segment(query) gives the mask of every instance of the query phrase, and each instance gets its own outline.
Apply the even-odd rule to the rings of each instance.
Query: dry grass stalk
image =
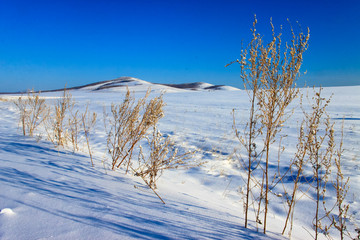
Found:
[[[246,125],[244,129],[244,133],[242,135],[236,126],[235,112],[233,110],[233,128],[236,134],[236,136],[240,144],[245,150],[247,154],[245,160],[241,154],[236,154],[237,159],[238,158],[240,165],[246,172],[246,180],[245,178],[246,189],[244,206],[245,216],[245,228],[247,228],[248,223],[248,219],[249,209],[252,201],[254,201],[254,197],[252,192],[252,188],[259,187],[259,183],[257,179],[253,176],[253,172],[257,169],[261,161],[262,151],[263,150],[259,149],[255,141],[262,129],[257,128],[258,119],[254,112],[256,112],[254,99],[251,99],[251,105],[249,121]],[[252,200],[249,199],[252,198]]]
[[[256,27],[257,21],[255,16],[252,32],[253,38],[247,50],[242,50],[241,59],[234,61],[239,63],[241,68],[241,77],[249,95],[251,105],[249,122],[247,124],[248,130],[245,137],[239,138],[242,145],[245,146],[248,156],[248,162],[246,166],[247,172],[247,188],[245,208],[245,226],[247,226],[247,218],[249,203],[249,197],[251,189],[250,184],[252,176],[253,167],[260,155],[254,155],[256,146],[254,137],[259,133],[264,137],[264,148],[256,151],[264,154],[265,167],[263,169],[264,174],[260,184],[261,186],[257,212],[260,213],[261,202],[264,202],[264,211],[263,232],[266,233],[268,207],[270,186],[269,175],[269,162],[271,145],[275,142],[275,138],[281,130],[284,123],[290,115],[286,111],[287,107],[298,94],[295,82],[299,76],[301,64],[303,60],[302,55],[307,50],[309,37],[309,31],[305,34],[301,31],[297,36],[291,28],[292,37],[290,45],[286,43],[284,48],[282,41],[282,33],[276,35],[273,25],[271,21],[272,33],[272,41],[266,45],[263,44],[262,37],[256,33]],[[254,182],[259,182],[255,178]],[[258,219],[258,223],[262,222]]]
[[[0,98],[0,102],[8,102],[9,100],[9,99],[1,97]]]
[[[66,118],[73,108],[74,104],[74,102],[70,93],[64,87],[63,96],[59,98],[54,107],[53,118],[46,124],[48,125],[46,129],[48,135],[48,139],[56,146],[64,146],[67,144],[67,140],[69,136],[69,134],[67,130],[66,122]],[[78,120],[75,121],[78,122]]]
[[[174,145],[174,144],[168,136],[166,139],[154,125],[153,130],[151,137],[146,137],[150,148],[149,155],[146,157],[143,151],[142,146],[140,146],[140,152],[138,161],[139,165],[137,169],[135,169],[135,175],[141,176],[146,183],[152,188],[157,189],[156,182],[161,175],[164,170],[169,169],[187,168],[199,166],[200,165],[192,161],[191,158],[195,152],[191,151],[179,154],[178,149]]]
[[[298,191],[301,184],[301,180],[303,176],[303,172],[306,165],[308,161],[306,157],[307,151],[307,147],[309,139],[305,136],[308,136],[312,133],[308,132],[306,134],[304,127],[306,121],[303,121],[300,128],[297,147],[297,151],[293,160],[290,166],[290,172],[291,176],[296,175],[296,177],[292,179],[293,183],[293,187],[290,193],[284,188],[284,194],[286,201],[286,206],[288,207],[287,214],[282,234],[284,234],[287,228],[288,223],[290,222],[289,238],[291,238],[291,234],[293,225],[294,212],[295,206],[297,202],[302,196],[298,197]]]
[[[270,183],[269,180],[269,162],[271,145],[275,142],[275,138],[282,129],[284,123],[289,116],[286,111],[287,107],[298,94],[295,82],[299,76],[303,53],[307,50],[309,37],[309,30],[307,34],[300,32],[297,37],[292,29],[292,36],[291,45],[286,44],[285,51],[282,51],[282,46],[281,33],[276,36],[274,28],[271,22],[273,36],[273,40],[265,47],[261,50],[262,60],[260,63],[264,69],[263,77],[261,77],[261,88],[257,95],[258,99],[259,108],[261,112],[261,120],[264,127],[265,136],[264,140],[265,168],[265,196],[264,203],[265,207],[264,218],[264,233],[266,233]]]
[[[255,142],[256,138],[261,132],[261,127],[258,127],[259,118],[256,98],[258,93],[260,81],[260,76],[262,76],[263,71],[262,66],[258,65],[260,55],[258,54],[259,50],[262,46],[262,38],[256,31],[256,25],[257,21],[255,17],[252,30],[253,38],[249,45],[248,50],[246,49],[242,50],[241,56],[241,60],[237,60],[241,67],[241,77],[249,97],[250,104],[249,119],[242,135],[238,130],[236,126],[235,111],[233,111],[233,127],[237,138],[241,146],[245,148],[247,153],[247,161],[239,156],[239,160],[242,166],[247,172],[245,202],[244,201],[245,218],[245,228],[247,228],[248,222],[248,212],[250,204],[250,199],[252,184],[252,172],[258,167],[260,153],[257,153],[257,146]],[[227,66],[233,63],[233,62],[227,65]]]
[[[78,144],[79,142],[79,131],[81,122],[80,121],[79,116],[79,112],[78,110],[73,113],[73,109],[71,109],[70,112],[70,117],[68,120],[68,137],[73,147],[73,150],[74,152],[79,150]]]
[[[40,99],[40,93],[36,93],[32,91],[28,93],[27,97],[20,96],[18,100],[14,102],[19,111],[20,117],[20,122],[22,127],[23,135],[33,136],[35,129],[47,119],[49,115],[49,110],[46,104],[45,99]]]
[[[341,161],[343,150],[344,152],[343,145],[343,130],[340,145],[336,151],[334,160],[337,171],[336,175],[336,179],[333,183],[333,187],[336,189],[336,203],[338,212],[337,213],[337,217],[332,216],[332,222],[336,229],[339,231],[341,239],[344,239],[345,235],[349,236],[346,226],[346,220],[348,219],[348,215],[349,205],[345,201],[349,188],[349,182],[350,178],[345,178],[342,172],[342,165]]]
[[[91,113],[88,113],[88,106],[87,104],[85,112],[82,114],[81,115],[81,120],[82,126],[84,133],[90,158],[92,166],[94,166],[90,144],[90,133],[91,131],[94,127],[96,123],[97,115],[95,112]]]
[[[316,197],[314,200],[316,204],[314,221],[315,235],[316,240],[318,237],[319,230],[322,230],[326,235],[329,229],[327,226],[322,226],[321,220],[326,216],[320,217],[321,203],[326,204],[325,199],[327,187],[331,171],[331,167],[335,144],[334,143],[334,132],[333,125],[330,121],[330,117],[326,114],[326,109],[330,102],[331,98],[327,99],[321,97],[322,88],[317,92],[315,92],[315,96],[313,97],[311,106],[312,112],[308,113],[304,111],[305,121],[305,126],[307,130],[307,134],[304,137],[306,143],[305,148],[306,156],[312,169],[313,174],[311,182],[309,182],[310,186],[315,189]],[[325,149],[325,144],[327,145]]]
[[[124,101],[118,105],[112,104],[111,109],[111,114],[110,118],[105,119],[105,128],[110,127],[107,131],[107,148],[112,160],[112,169],[118,168],[127,162],[126,172],[128,171],[134,148],[139,141],[145,137],[148,129],[156,124],[163,115],[163,109],[164,103],[162,97],[162,95],[153,99],[148,103],[145,103],[150,93],[150,88],[143,98],[139,99],[136,103],[135,99],[128,89]]]
[[[335,142],[334,123],[331,122],[326,110],[330,102],[331,98],[327,99],[321,97],[322,88],[319,89],[309,101],[311,106],[311,112],[307,113],[303,108],[304,115],[304,119],[301,126],[296,155],[291,167],[291,173],[296,172],[291,197],[285,192],[288,208],[287,216],[282,234],[284,233],[290,220],[290,228],[289,235],[291,238],[291,233],[293,221],[294,209],[297,201],[300,197],[295,196],[299,189],[300,179],[303,178],[305,184],[314,189],[316,196],[314,200],[316,204],[314,222],[315,234],[314,238],[318,240],[319,230],[329,238],[329,230],[334,226],[339,232],[342,240],[346,236],[351,237],[346,227],[347,213],[349,209],[349,205],[344,201],[348,191],[349,178],[345,178],[342,173],[341,159],[343,151],[343,129],[339,147],[335,151]],[[329,182],[336,192],[336,200],[331,208],[326,207],[328,204],[326,200]],[[307,165],[311,167],[313,174],[310,180],[304,174],[304,170]],[[333,165],[336,167],[336,175],[335,180],[330,180]],[[334,213],[335,209],[338,210],[337,214]]]
[[[154,125],[153,130],[151,137],[146,137],[150,148],[149,156],[145,156],[141,144],[140,146],[140,150],[138,162],[138,166],[136,169],[131,167],[134,172],[135,176],[140,176],[148,187],[152,189],[154,193],[158,196],[161,201],[165,204],[162,198],[157,194],[155,190],[157,189],[156,183],[158,179],[162,174],[164,170],[169,169],[187,168],[199,166],[202,164],[200,163],[194,163],[191,158],[195,152],[194,151],[190,151],[180,154],[174,144],[169,137],[165,138],[157,129]]]
[[[320,147],[319,143],[317,143],[317,139],[318,129],[321,124],[323,120],[323,115],[327,113],[325,110],[330,101],[330,99],[323,104],[324,99],[320,97],[321,93],[321,88],[320,91],[315,93],[315,95],[310,102],[312,102],[312,112],[307,114],[303,107],[302,100],[300,104],[304,114],[304,119],[301,125],[299,134],[297,147],[297,151],[293,160],[290,166],[290,170],[291,174],[295,173],[296,175],[295,179],[293,179],[293,187],[290,196],[285,188],[285,196],[288,209],[287,215],[282,233],[284,235],[288,223],[290,220],[290,224],[289,237],[291,234],[293,223],[293,216],[295,207],[297,200],[301,197],[297,197],[297,193],[299,189],[300,183],[301,178],[306,179],[306,178],[303,174],[305,168],[309,162],[314,165],[314,159],[311,158],[315,156],[316,149],[315,151],[314,147]]]
[[[347,229],[348,212],[350,205],[347,203],[345,201],[349,188],[349,183],[350,179],[349,177],[345,178],[342,172],[342,155],[344,151],[343,144],[343,127],[342,125],[341,136],[339,146],[334,153],[334,159],[333,163],[336,168],[336,177],[331,182],[336,192],[336,200],[332,208],[328,210],[326,206],[324,206],[325,212],[327,217],[330,221],[330,223],[327,227],[329,230],[333,225],[338,231],[342,240],[347,236],[351,238],[350,234]],[[326,203],[324,200],[323,204],[325,205]],[[336,211],[336,214],[332,213]]]

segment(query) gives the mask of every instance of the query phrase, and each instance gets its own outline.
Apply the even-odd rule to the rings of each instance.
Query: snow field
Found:
[[[89,102],[89,111],[95,111],[98,115],[97,125],[91,137],[91,146],[94,153],[95,168],[91,167],[90,160],[85,151],[74,153],[69,149],[55,149],[53,145],[45,140],[43,129],[38,129],[42,137],[30,138],[21,136],[15,107],[9,102],[0,102],[1,115],[0,138],[0,239],[220,239],[282,239],[281,232],[286,215],[284,205],[280,197],[271,196],[268,232],[266,236],[256,232],[257,225],[251,212],[249,229],[243,229],[243,199],[244,181],[241,177],[243,172],[233,152],[238,146],[232,127],[232,110],[235,109],[238,129],[242,129],[247,118],[248,97],[245,91],[203,91],[173,90],[164,94],[165,108],[165,117],[159,121],[159,128],[162,133],[171,137],[179,148],[186,150],[197,150],[194,158],[206,162],[203,167],[184,170],[166,170],[158,182],[158,192],[165,201],[165,206],[136,176],[124,175],[122,170],[113,171],[109,170],[110,161],[106,155],[106,139],[102,117],[104,108],[108,110],[111,103],[120,103],[124,95],[124,88],[120,88],[116,91],[106,91],[90,92],[86,90],[77,90],[71,91],[77,107],[81,109]],[[360,173],[359,161],[360,127],[359,87],[324,88],[324,98],[335,93],[327,111],[336,123],[336,135],[339,136],[342,121],[344,117],[344,175],[351,177],[351,184],[347,199],[351,205],[350,211],[352,224],[360,225],[359,183]],[[314,202],[304,196],[298,203],[295,210],[295,220],[292,239],[311,239]],[[298,128],[302,119],[302,113],[296,100],[292,105],[295,109],[293,116],[288,120],[282,134],[287,137],[282,141],[285,150],[281,157],[281,169],[285,169],[296,148]],[[53,92],[41,94],[50,102],[59,97],[62,93]],[[277,170],[277,144],[275,144],[272,166],[272,172]],[[139,88],[134,84],[133,89],[137,98],[144,95],[145,87]],[[154,89],[150,97],[157,96],[162,89]],[[283,193],[280,185],[272,191],[278,194]],[[334,199],[333,190],[327,199],[330,203]],[[332,232],[334,238],[338,237],[337,232]],[[291,177],[285,184],[291,185]]]

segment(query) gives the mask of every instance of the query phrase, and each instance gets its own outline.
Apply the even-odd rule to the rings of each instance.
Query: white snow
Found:
[[[287,239],[281,233],[285,218],[285,209],[280,197],[271,196],[271,200],[267,236],[261,233],[262,226],[257,226],[252,211],[248,230],[244,228],[243,197],[241,193],[245,185],[241,177],[242,171],[233,154],[238,144],[232,128],[232,110],[235,109],[239,128],[244,127],[249,104],[246,91],[192,91],[151,84],[137,80],[131,82],[129,88],[135,92],[136,97],[141,97],[150,85],[152,90],[151,96],[156,96],[165,89],[165,117],[158,122],[161,132],[171,137],[179,148],[187,150],[198,150],[194,158],[207,162],[203,167],[184,170],[166,170],[158,183],[158,192],[165,201],[165,205],[144,185],[141,179],[130,174],[125,175],[123,170],[110,171],[106,151],[106,142],[102,117],[103,109],[122,101],[126,88],[121,86],[107,90],[92,91],[96,86],[70,91],[81,110],[88,102],[91,111],[97,112],[99,117],[91,142],[94,153],[95,167],[91,167],[90,160],[85,149],[85,143],[80,147],[84,150],[74,153],[70,149],[56,149],[51,142],[46,141],[44,132],[38,132],[39,136],[33,138],[22,136],[18,124],[18,116],[15,106],[9,101],[0,102],[1,117],[0,138],[0,239],[199,239]],[[327,88],[323,89],[324,97],[334,95],[328,111],[336,125],[337,134],[344,117],[344,175],[352,178],[349,195],[351,224],[360,226],[360,166],[359,162],[360,126],[360,86]],[[292,239],[311,239],[313,234],[312,223],[314,216],[314,202],[305,197],[296,206],[295,218]],[[291,158],[295,149],[299,125],[302,118],[302,113],[296,100],[292,106],[296,110],[287,123],[283,134],[288,136],[283,142],[286,149],[282,156],[285,161],[282,167],[286,167],[286,160]],[[60,92],[42,93],[50,103],[52,99],[61,96]],[[2,95],[1,99],[14,98],[14,95]],[[282,196],[282,187],[273,190]],[[333,237],[339,239],[337,232],[332,231]],[[329,196],[330,202],[335,196]],[[327,239],[322,234],[320,239]],[[277,165],[277,160],[271,164]]]
[[[5,208],[1,210],[0,213],[0,214],[9,215],[14,215],[15,214],[12,209],[8,208]]]
[[[129,90],[139,92],[143,91],[147,91],[150,86],[152,91],[180,92],[189,91],[207,91],[220,90],[235,91],[240,89],[234,87],[221,85],[215,85],[207,83],[201,82],[197,82],[185,84],[163,84],[151,83],[137,78],[129,77],[122,77],[115,79],[86,85],[78,88],[83,90],[96,91],[100,90],[105,91],[110,91],[115,92],[124,90],[124,88],[129,88]]]

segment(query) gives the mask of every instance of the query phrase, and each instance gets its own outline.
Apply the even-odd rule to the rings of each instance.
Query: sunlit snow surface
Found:
[[[120,103],[123,99],[126,88],[106,89],[92,92],[90,88],[70,91],[81,110],[89,102],[91,111],[96,111],[99,117],[95,131],[91,138],[91,143],[94,153],[95,167],[91,167],[90,160],[85,150],[85,142],[80,146],[84,151],[74,153],[69,149],[57,149],[43,137],[30,138],[22,136],[18,124],[18,117],[15,106],[10,102],[0,102],[1,117],[0,138],[0,239],[215,239],[282,239],[281,233],[285,218],[285,208],[280,198],[271,194],[267,236],[260,233],[262,226],[255,223],[253,211],[250,215],[251,219],[249,229],[244,229],[243,198],[241,191],[244,186],[239,165],[233,154],[238,144],[232,128],[232,110],[235,108],[239,130],[244,127],[249,105],[247,93],[241,90],[195,91],[155,86],[151,94],[151,98],[165,89],[164,99],[166,103],[165,116],[159,123],[159,128],[163,134],[170,136],[179,148],[186,150],[198,150],[194,158],[207,162],[203,167],[186,170],[172,170],[164,173],[158,183],[158,192],[165,201],[165,205],[142,183],[141,179],[129,174],[125,175],[122,170],[112,171],[108,169],[110,161],[106,154],[106,141],[102,117],[105,108],[109,111],[110,103]],[[359,160],[360,126],[360,87],[347,87],[325,88],[323,92],[324,98],[334,94],[328,112],[335,123],[336,135],[340,137],[341,124],[344,118],[344,175],[351,178],[351,187],[347,198],[350,205],[351,222],[360,225],[359,199],[360,167]],[[310,239],[313,232],[314,203],[304,196],[296,207],[292,239]],[[302,117],[302,113],[297,100],[290,106],[295,108],[292,118],[287,121],[282,135],[287,137],[282,140],[285,150],[281,157],[283,164],[279,167],[286,169],[288,160],[292,158],[296,147],[298,130]],[[131,85],[136,97],[142,97],[149,84]],[[41,94],[48,100],[49,104],[62,94],[58,92]],[[270,165],[276,170],[277,166],[277,150],[273,161]],[[280,194],[283,188],[279,186],[273,191]],[[334,192],[330,190],[329,202],[334,196]],[[15,95],[3,95],[2,98],[10,98]],[[333,237],[338,238],[338,234],[332,231]]]

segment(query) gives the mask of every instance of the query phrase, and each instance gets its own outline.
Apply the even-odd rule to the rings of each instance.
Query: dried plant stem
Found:
[[[64,147],[67,143],[68,135],[66,121],[68,114],[72,109],[74,105],[74,102],[71,95],[67,90],[65,86],[62,97],[59,98],[54,107],[54,114],[52,119],[49,119],[48,125],[46,129],[48,135],[48,139],[56,146],[60,146]],[[78,120],[75,121],[78,122]]]
[[[286,43],[284,48],[282,41],[282,33],[276,35],[272,22],[270,21],[272,32],[272,40],[266,45],[263,44],[261,36],[256,33],[256,28],[257,20],[255,15],[252,32],[253,38],[249,45],[248,49],[242,50],[241,59],[234,61],[240,64],[241,70],[241,77],[248,92],[251,104],[249,121],[247,126],[249,130],[244,138],[239,138],[241,143],[245,146],[248,154],[247,171],[247,188],[245,208],[245,227],[247,227],[248,209],[249,205],[250,185],[253,170],[252,167],[255,161],[264,161],[263,174],[263,179],[261,185],[258,209],[258,218],[262,200],[264,205],[263,228],[263,232],[266,233],[269,200],[270,184],[270,177],[269,164],[271,152],[271,146],[275,141],[278,134],[282,129],[284,122],[289,118],[290,114],[285,111],[292,100],[296,98],[298,93],[295,82],[299,78],[300,69],[303,60],[302,55],[307,50],[309,37],[309,29],[306,35],[301,31],[297,36],[291,27],[292,36],[290,45]],[[259,133],[263,138],[263,149],[259,151],[262,155],[254,154],[255,138]],[[264,155],[264,159],[260,159]],[[259,123],[260,126],[255,126]]]
[[[303,121],[300,128],[300,133],[298,138],[297,151],[295,155],[294,161],[292,162],[290,168],[292,173],[294,171],[293,168],[295,168],[296,174],[292,191],[290,198],[285,199],[287,200],[288,209],[286,218],[282,234],[284,234],[286,230],[289,219],[291,224],[291,225],[289,233],[289,237],[291,237],[294,210],[296,203],[298,199],[297,196],[296,197],[299,187],[301,178],[303,173],[303,169],[307,162],[305,158],[307,151],[307,147],[309,139],[304,139],[306,138],[304,130],[304,126],[305,122]]]
[[[233,111],[233,128],[241,146],[245,147],[247,154],[247,161],[244,161],[242,165],[247,174],[246,185],[246,193],[244,206],[245,214],[245,229],[248,225],[248,218],[250,203],[250,198],[252,186],[251,182],[257,179],[253,179],[252,172],[257,168],[259,160],[259,155],[256,151],[256,145],[255,141],[261,130],[257,126],[258,120],[257,107],[257,94],[263,69],[259,64],[259,49],[262,45],[262,38],[256,32],[256,25],[257,21],[255,16],[252,32],[253,38],[249,45],[248,49],[242,50],[241,59],[233,62],[227,65],[228,66],[237,61],[241,67],[241,77],[249,97],[249,101],[251,106],[249,112],[249,118],[243,135],[241,135],[236,126],[235,111]],[[249,65],[244,61],[248,59]]]
[[[24,136],[28,134],[28,135],[32,137],[37,127],[41,125],[48,118],[49,114],[49,109],[46,104],[45,99],[40,99],[40,92],[38,93],[32,91],[28,93],[27,97],[19,97],[17,101],[14,102],[19,111],[20,117],[20,121],[22,128],[22,132]]]
[[[147,185],[155,194],[161,201],[163,204],[167,204],[165,202],[155,190],[144,178],[142,178]]]
[[[344,151],[343,145],[344,131],[344,121],[341,130],[341,138],[339,144],[339,146],[335,152],[334,160],[334,164],[336,168],[336,176],[334,180],[332,180],[332,185],[336,191],[336,200],[333,206],[330,210],[327,210],[325,206],[324,206],[327,218],[329,219],[331,223],[328,227],[329,228],[333,226],[339,231],[340,239],[344,239],[346,235],[351,238],[350,234],[347,229],[346,222],[348,218],[348,213],[350,205],[347,203],[345,201],[349,188],[349,183],[350,179],[349,177],[345,178],[342,172],[342,155]],[[336,215],[334,212],[337,210]]]
[[[140,175],[140,176],[144,182],[154,193],[160,200],[163,204],[167,204],[165,202],[161,197],[156,191],[151,184],[149,184],[147,180],[146,181],[145,177]],[[135,172],[137,171],[130,166],[130,169],[134,172]]]
[[[277,135],[282,129],[283,124],[289,116],[285,111],[289,104],[297,97],[298,91],[295,82],[299,75],[300,68],[302,64],[302,55],[307,49],[309,37],[309,31],[306,35],[301,32],[297,37],[292,29],[292,45],[286,45],[284,53],[282,50],[281,34],[275,35],[274,27],[271,22],[273,35],[273,39],[261,52],[263,55],[261,63],[264,69],[264,73],[261,79],[262,87],[257,95],[259,103],[262,123],[266,132],[264,141],[265,155],[265,196],[264,204],[265,206],[263,232],[266,233],[269,198],[269,194],[270,184],[269,179],[270,175],[269,168],[270,152],[271,146]]]
[[[90,133],[91,129],[95,126],[96,122],[97,115],[95,112],[91,114],[89,113],[88,112],[88,106],[87,104],[85,112],[82,114],[81,118],[82,122],[82,126],[83,128],[86,141],[87,147],[89,154],[92,166],[94,166],[90,144]]]
[[[164,170],[170,169],[187,168],[199,166],[201,165],[201,163],[197,163],[191,160],[191,158],[195,152],[190,151],[180,154],[178,149],[174,145],[174,144],[169,137],[164,138],[156,126],[153,126],[153,131],[151,135],[147,137],[148,144],[150,148],[149,154],[145,155],[141,146],[138,160],[138,166],[135,170],[131,165],[130,167],[136,176],[140,176],[143,180],[154,192],[161,200],[164,204],[165,203],[161,198],[156,192],[155,190],[157,187],[156,183],[158,179],[162,174]]]
[[[140,151],[138,161],[138,167],[135,171],[135,175],[140,176],[145,179],[155,189],[157,188],[156,184],[157,180],[162,174],[163,170],[172,169],[187,168],[196,167],[201,165],[201,163],[197,163],[191,159],[195,152],[193,151],[188,151],[183,153],[179,153],[179,151],[169,137],[164,137],[157,128],[158,127],[154,126],[152,134],[150,136],[146,137],[150,148],[149,154],[145,155],[142,146],[139,147]]]
[[[164,103],[161,95],[150,100],[148,104],[146,101],[150,93],[150,88],[145,95],[145,97],[140,99],[136,102],[133,96],[131,95],[128,89],[123,103],[119,105],[112,104],[111,109],[111,115],[110,119],[105,120],[105,128],[107,125],[111,128],[107,132],[107,144],[108,152],[112,159],[112,169],[118,168],[126,163],[126,172],[128,172],[130,165],[134,149],[140,140],[144,138],[149,128],[155,125],[163,116],[163,109]]]
[[[322,226],[321,221],[324,217],[320,216],[321,199],[323,204],[326,203],[325,199],[326,187],[330,175],[332,158],[334,149],[334,134],[333,125],[330,121],[330,119],[326,112],[326,108],[330,102],[331,98],[327,99],[321,97],[322,88],[317,92],[315,92],[315,96],[312,98],[311,113],[306,113],[303,109],[305,120],[304,118],[305,127],[307,130],[307,134],[303,136],[303,142],[305,142],[304,151],[312,168],[313,175],[312,180],[313,181],[308,183],[314,188],[316,196],[314,200],[316,204],[314,222],[315,234],[315,238],[317,240],[320,228],[327,234],[329,228],[326,226]],[[325,143],[327,143],[327,148],[323,147]],[[322,134],[319,129],[324,129]]]
[[[71,117],[68,120],[68,127],[70,131],[69,136],[70,141],[73,147],[73,150],[74,152],[79,150],[78,146],[79,140],[79,128],[80,122],[78,114],[79,112],[78,110],[73,113],[72,108],[70,113]]]
[[[262,202],[264,199],[264,185],[265,177],[265,173],[263,170],[262,178],[260,186],[260,193],[259,197],[257,210],[256,217],[256,222],[259,224],[263,224],[263,223],[260,219],[260,215]]]

